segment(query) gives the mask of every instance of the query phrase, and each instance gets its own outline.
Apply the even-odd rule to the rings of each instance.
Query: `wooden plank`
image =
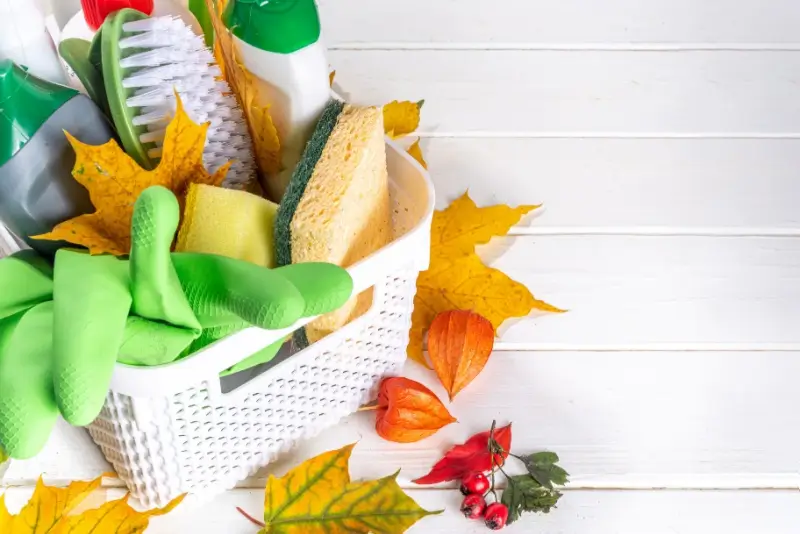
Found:
[[[611,350],[679,348],[683,349],[740,348],[779,348],[800,349],[800,305],[800,280],[797,275],[800,264],[800,240],[788,238],[748,238],[577,236],[541,236],[498,239],[480,251],[487,262],[530,288],[537,297],[571,311],[562,315],[550,315],[511,322],[501,330],[502,341],[518,348],[567,350],[572,348]]]
[[[351,98],[361,103],[384,104],[395,99],[426,100],[421,131],[424,135],[449,136],[534,136],[539,137],[644,136],[725,136],[800,135],[800,100],[796,88],[800,75],[797,52],[707,52],[675,53],[656,52],[482,51],[345,51],[331,52],[331,63],[337,70],[337,85]]]
[[[441,209],[469,189],[471,196],[481,205],[500,203],[544,203],[546,209],[531,226],[545,231],[589,230],[593,227],[624,227],[627,232],[665,231],[708,232],[720,231],[771,232],[800,229],[800,212],[795,204],[800,192],[797,170],[800,166],[800,140],[564,139],[519,139],[436,138],[422,140],[422,146],[436,186],[438,204]]]
[[[605,0],[600,6],[595,0],[505,0],[500,3],[477,0],[408,0],[404,2],[376,2],[372,0],[320,0],[327,40],[333,46],[384,43],[400,46],[411,44],[433,45],[471,43],[551,46],[555,44],[592,43],[615,43],[634,46],[639,43],[709,43],[759,43],[798,44],[797,23],[800,18],[800,5],[792,0],[744,0],[733,3],[723,0],[675,0],[671,1]]]
[[[724,532],[728,534],[787,534],[795,531],[800,521],[800,494],[794,491],[568,491],[557,508],[548,515],[525,515],[509,532],[545,532],[549,534],[642,534],[707,534],[711,532]],[[253,534],[255,527],[235,510],[239,506],[258,519],[263,516],[264,490],[236,490],[227,493],[208,503],[200,505],[189,500],[165,517],[152,519],[148,534],[174,534],[178,532],[242,534]],[[456,491],[418,491],[408,492],[420,505],[429,510],[444,510],[443,514],[426,518],[409,530],[409,534],[480,534],[488,531],[481,522],[469,522],[457,511],[462,495]],[[16,512],[32,494],[32,488],[20,488],[6,491],[9,508]],[[106,500],[121,498],[119,490],[96,494],[88,499],[86,508],[96,507]]]
[[[448,426],[431,438],[415,444],[403,445],[383,441],[374,430],[374,412],[359,412],[285,456],[242,486],[263,488],[268,473],[281,474],[306,458],[357,441],[352,463],[353,477],[376,478],[402,468],[401,485],[414,488],[411,480],[426,473],[448,448],[489,427],[493,419],[514,424],[513,450],[518,453],[552,449],[561,455],[563,466],[570,471],[574,488],[797,488],[800,484],[800,434],[792,429],[800,428],[800,391],[795,384],[800,373],[800,352],[664,353],[621,352],[613,353],[573,352],[496,352],[483,372],[448,408],[460,423]],[[10,485],[30,485],[41,474],[53,481],[93,478],[109,468],[84,431],[61,424],[45,451],[34,460],[13,463],[3,483]],[[447,397],[432,372],[408,362],[404,375],[429,385],[443,400]]]

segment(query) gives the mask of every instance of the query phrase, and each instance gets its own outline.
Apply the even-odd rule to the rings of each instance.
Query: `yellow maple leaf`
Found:
[[[417,139],[409,148],[407,152],[423,166],[423,168],[428,169],[428,165],[424,158],[421,148],[420,143],[421,139]]]
[[[92,481],[73,482],[66,488],[49,487],[40,479],[37,483],[33,496],[17,515],[9,514],[4,501],[4,496],[0,495],[0,532],[7,534],[81,534],[113,532],[117,534],[137,534],[145,531],[151,517],[168,513],[183,500],[183,496],[176,499],[164,508],[141,513],[134,510],[127,503],[127,498],[109,502],[97,509],[89,510],[77,515],[69,515],[94,491],[100,487],[103,477],[114,477],[114,473],[106,473]]]
[[[260,97],[256,79],[244,66],[240,60],[233,40],[221,19],[227,0],[219,0],[214,7],[214,0],[206,0],[211,20],[216,36],[215,47],[216,59],[226,80],[235,94],[244,113],[252,139],[256,161],[259,171],[264,178],[277,174],[281,171],[281,144],[277,130],[270,113],[270,106],[260,105]]]
[[[208,124],[198,125],[191,120],[185,112],[181,101],[178,96],[176,113],[166,130],[162,158],[157,168],[151,171],[143,169],[112,140],[103,145],[95,146],[84,144],[67,133],[68,138],[76,153],[76,162],[72,174],[88,191],[96,212],[79,216],[59,224],[49,233],[33,238],[45,240],[61,240],[88,248],[91,254],[127,255],[130,250],[130,230],[134,204],[141,192],[151,186],[160,185],[172,190],[181,202],[184,198],[189,184],[193,183],[220,186],[224,180],[230,164],[223,165],[214,175],[209,175],[202,162]]]
[[[61,520],[51,532],[53,534],[100,534],[104,533],[123,534],[139,534],[144,532],[149,525],[149,520],[153,517],[161,516],[170,512],[183,501],[184,496],[180,496],[169,503],[166,507],[137,513],[128,503],[128,496],[121,499],[105,503],[99,508],[86,511],[79,515],[66,517]]]
[[[420,121],[420,113],[424,100],[416,103],[408,101],[393,101],[383,107],[385,133],[391,138],[396,139],[414,132],[419,127]]]
[[[405,494],[396,482],[397,473],[382,479],[351,483],[349,472],[349,461],[354,445],[348,445],[341,449],[327,452],[309,460],[291,470],[281,479],[271,476],[267,483],[265,498],[264,524],[258,522],[265,532],[272,534],[365,534],[378,531],[383,534],[401,534],[423,517],[441,512],[429,512],[419,507],[416,502]]]
[[[412,359],[427,366],[423,352],[423,336],[438,313],[455,309],[470,310],[488,319],[496,330],[509,318],[527,316],[532,310],[559,313],[564,311],[534,297],[527,287],[515,281],[500,271],[486,266],[474,251],[477,244],[487,244],[493,237],[505,235],[526,214],[539,206],[521,206],[515,209],[504,205],[479,208],[466,193],[446,209],[435,213],[432,224],[431,261],[429,269],[421,273],[418,278],[408,354]]]

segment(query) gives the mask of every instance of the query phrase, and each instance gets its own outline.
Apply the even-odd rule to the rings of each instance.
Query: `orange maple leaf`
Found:
[[[103,145],[95,146],[84,144],[67,133],[68,138],[76,153],[76,162],[73,171],[73,177],[87,189],[96,211],[90,214],[81,215],[57,225],[51,232],[33,238],[45,240],[61,240],[88,248],[91,254],[127,255],[130,251],[131,225],[134,204],[141,192],[151,186],[160,185],[172,190],[182,203],[190,183],[221,186],[229,167],[229,163],[222,167],[213,175],[209,175],[202,162],[208,124],[198,125],[191,120],[185,112],[181,101],[178,96],[177,112],[167,128],[162,158],[157,168],[151,171],[143,169],[112,140]]]
[[[440,313],[451,310],[470,310],[488,319],[496,331],[509,318],[526,316],[534,309],[547,312],[560,313],[564,311],[534,297],[527,287],[513,280],[499,270],[487,267],[475,252],[476,245],[488,243],[492,237],[505,235],[526,214],[539,206],[521,206],[515,209],[502,205],[479,209],[466,193],[446,209],[435,213],[432,224],[431,261],[429,269],[419,274],[408,351],[409,358],[428,366],[423,353],[423,337],[436,316]]]
[[[80,514],[70,515],[93,491],[100,487],[103,477],[114,477],[114,473],[107,473],[90,482],[73,482],[66,488],[49,487],[40,479],[37,483],[33,496],[17,515],[13,515],[8,512],[4,500],[4,496],[0,495],[0,532],[11,534],[33,534],[37,533],[58,534],[83,534],[109,532],[120,534],[134,534],[144,532],[148,525],[150,517],[166,514],[180,504],[184,497],[180,496],[164,508],[139,513],[127,504],[127,497],[106,503],[99,508],[86,511]]]

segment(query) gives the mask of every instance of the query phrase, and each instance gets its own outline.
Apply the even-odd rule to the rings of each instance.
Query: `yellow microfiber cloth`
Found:
[[[250,262],[260,266],[271,268],[276,267],[275,254],[274,231],[278,205],[251,193],[199,184],[191,184],[187,195],[183,221],[178,237],[176,252],[193,252],[218,255]]]

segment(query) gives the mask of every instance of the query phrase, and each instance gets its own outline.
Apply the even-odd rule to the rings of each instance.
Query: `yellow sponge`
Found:
[[[187,195],[183,221],[179,232],[176,251],[214,254],[250,262],[264,267],[275,268],[275,258],[274,229],[278,205],[248,192],[197,184],[191,184]]]

